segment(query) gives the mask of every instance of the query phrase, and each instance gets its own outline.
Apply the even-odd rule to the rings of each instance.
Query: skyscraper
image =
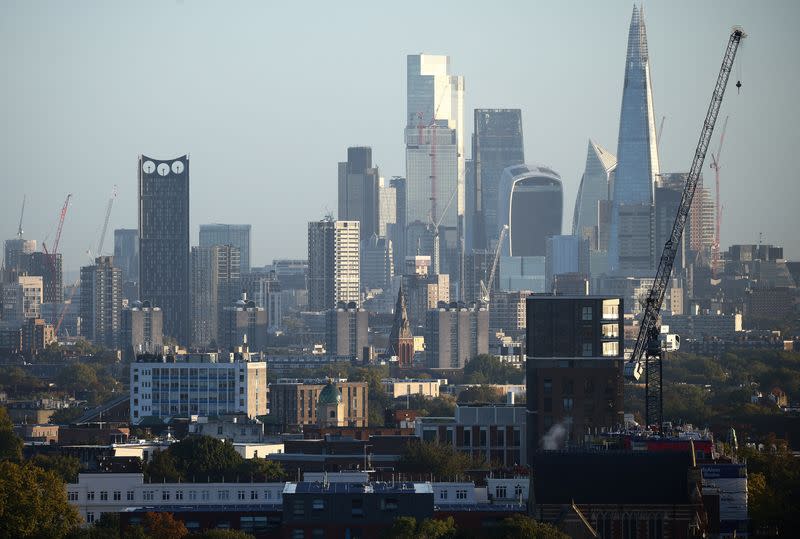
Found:
[[[497,212],[497,226],[509,225],[509,229],[502,249],[504,255],[517,257],[542,256],[546,255],[545,240],[549,236],[562,234],[563,193],[560,174],[545,166],[530,165],[509,166],[503,171],[499,190]]]
[[[348,158],[347,162],[340,162],[338,168],[338,220],[360,221],[361,239],[368,240],[378,229],[379,170],[372,167],[372,151],[370,147],[351,147],[347,149]]]
[[[482,220],[484,229],[484,237],[474,236],[473,247],[478,248],[491,248],[493,243],[498,239],[500,230],[497,217],[497,202],[499,186],[503,170],[507,167],[524,163],[524,154],[521,109],[475,109],[474,114],[474,128],[472,153],[474,172],[476,209],[474,218],[477,227]]]
[[[21,266],[23,262],[24,255],[33,253],[36,249],[36,240],[26,240],[21,238],[7,239],[4,244],[4,261],[5,271],[4,282],[14,283],[20,274]]]
[[[114,232],[114,259],[115,265],[121,269],[123,281],[138,281],[139,277],[139,252],[138,229],[116,229]]]
[[[463,113],[464,77],[449,75],[449,56],[420,54],[407,56],[407,121],[405,130],[406,152],[406,226],[416,221],[426,224],[431,224],[457,229],[465,208],[464,189]]]
[[[643,270],[648,271],[652,269],[652,257],[644,253],[639,256],[631,252],[639,249],[630,249],[632,256],[627,258],[623,254],[625,242],[632,242],[638,246],[652,244],[652,229],[644,224],[643,214],[652,211],[655,178],[659,171],[659,164],[647,40],[643,13],[634,5],[629,32],[617,151],[618,161],[614,181],[613,202],[609,243],[609,265],[612,270]],[[628,229],[628,237],[620,237],[623,229]]]
[[[181,344],[187,344],[190,338],[190,297],[189,293],[190,279],[189,256],[189,159],[187,155],[163,162],[140,154],[138,171],[139,181],[139,209],[140,299],[162,309],[164,322],[164,335],[175,338]]]
[[[94,265],[82,267],[80,272],[81,288],[81,296],[80,300],[83,335],[92,342],[110,348],[115,348],[119,345],[122,304],[122,279],[121,270],[113,266],[113,257],[104,256],[96,258]]]
[[[610,192],[617,163],[616,157],[593,141],[589,140],[584,174],[583,174],[576,199],[573,217],[572,234],[589,240],[591,250],[599,250],[599,238],[600,234],[599,225],[599,212],[600,202],[609,200]]]
[[[43,303],[61,303],[63,300],[63,263],[62,254],[58,253],[54,255],[36,251],[29,254],[21,254],[20,263],[21,265],[20,270],[30,276],[41,276],[43,280]]]
[[[251,263],[250,259],[251,237],[251,225],[247,224],[201,224],[199,234],[199,243],[200,247],[209,247],[213,245],[232,245],[238,248],[240,254],[241,268],[242,273],[250,271]]]
[[[208,247],[193,247],[191,251],[192,341],[195,346],[207,346],[213,339],[220,345],[220,335],[223,330],[220,326],[224,324],[223,316],[225,309],[232,306],[241,296],[240,250],[234,245],[213,245]]]
[[[330,218],[308,223],[308,292],[309,310],[322,311],[335,307],[339,302],[360,304],[360,223],[356,221],[335,221]]]
[[[393,244],[394,260],[394,266],[399,273],[403,265],[406,254],[406,182],[405,178],[399,177],[392,177],[390,180],[390,186],[394,189],[396,197],[395,210],[396,221],[394,225],[387,225],[391,231],[390,238]]]

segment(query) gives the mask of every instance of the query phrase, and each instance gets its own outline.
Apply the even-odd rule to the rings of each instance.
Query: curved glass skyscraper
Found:
[[[643,253],[636,253],[633,244],[640,246],[653,243],[650,227],[640,225],[646,221],[641,218],[645,211],[652,211],[655,178],[659,171],[659,167],[649,61],[645,24],[642,11],[634,5],[629,32],[617,154],[618,160],[614,182],[613,201],[609,242],[609,265],[612,270],[651,270],[652,257]],[[641,238],[622,237],[619,232],[626,228],[634,235]],[[633,216],[630,224],[621,222],[621,214],[624,221],[626,215]],[[643,261],[651,261],[644,267],[639,267]]]
[[[612,186],[612,176],[616,167],[617,161],[615,156],[589,139],[585,170],[580,183],[575,205],[573,218],[572,235],[589,239],[591,249],[598,250],[598,216],[599,202],[608,200]]]

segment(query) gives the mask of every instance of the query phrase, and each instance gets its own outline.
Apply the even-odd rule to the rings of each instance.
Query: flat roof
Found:
[[[296,484],[294,493],[357,494],[390,493],[413,493],[418,494],[433,493],[432,485],[428,483],[398,482],[372,482],[367,484],[357,483],[335,482],[324,483],[320,482],[301,482]]]

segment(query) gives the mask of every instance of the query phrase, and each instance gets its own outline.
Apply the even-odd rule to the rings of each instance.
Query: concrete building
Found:
[[[367,362],[369,358],[365,356],[364,350],[369,344],[368,328],[369,314],[366,310],[358,308],[354,303],[347,304],[341,303],[335,309],[326,310],[326,348],[328,355],[347,357],[363,362]]]
[[[406,237],[406,182],[405,178],[399,177],[392,177],[389,183],[390,187],[394,189],[395,195],[395,225],[387,224],[387,236],[392,240],[394,256],[394,266],[397,272],[402,266],[407,254]]]
[[[218,343],[219,349],[223,352],[230,352],[246,344],[249,350],[262,352],[267,350],[267,340],[269,323],[267,313],[265,309],[257,307],[254,302],[247,299],[246,293],[243,293],[241,299],[223,309],[219,322]]]
[[[177,356],[171,362],[160,356],[139,356],[130,367],[130,420],[133,425],[139,424],[146,418],[167,423],[174,418],[188,418],[192,415],[217,416],[228,414],[243,414],[251,418],[267,414],[267,364],[262,361],[252,361],[249,354],[227,354],[205,353]]]
[[[440,396],[440,390],[442,385],[446,385],[447,379],[430,379],[400,378],[390,378],[381,380],[382,385],[388,396],[392,399],[397,399],[413,395],[417,395],[432,398],[436,398]]]
[[[463,296],[463,301],[469,303],[483,300],[482,294],[481,281],[485,286],[489,286],[489,278],[494,258],[494,252],[484,249],[474,249],[465,253],[464,260],[464,275],[462,284]],[[498,290],[499,279],[496,276],[493,289]]]
[[[448,274],[429,274],[420,268],[419,272],[411,274],[407,273],[402,276],[402,286],[405,292],[407,300],[407,311],[412,327],[423,326],[427,310],[435,308],[441,302],[450,303],[450,279]]]
[[[528,290],[537,293],[546,292],[546,256],[501,256],[496,278],[498,282],[497,289],[511,291],[519,291]]]
[[[234,443],[258,443],[264,441],[264,423],[256,418],[251,418],[244,415],[226,415],[218,417],[214,416],[210,417],[202,416],[193,417],[189,425],[189,434],[210,436],[217,439]]]
[[[56,342],[56,338],[53,326],[46,323],[46,321],[40,318],[27,318],[22,327],[22,352],[30,357],[37,355],[41,351],[42,351],[49,345]]]
[[[136,356],[142,354],[157,354],[163,352],[163,314],[160,308],[152,306],[147,302],[135,302],[127,308],[122,310],[121,319],[121,339],[119,345],[126,361],[134,361]]]
[[[284,428],[292,431],[301,430],[304,425],[318,425],[318,402],[322,391],[330,381],[339,392],[344,408],[344,416],[343,421],[346,425],[358,427],[368,427],[368,384],[364,382],[353,382],[342,379],[327,380],[319,379],[289,379],[283,378],[270,385],[270,416]]]
[[[308,223],[308,248],[309,262],[308,274],[309,310],[322,311],[333,307],[339,302],[360,304],[360,223],[356,221],[349,221],[326,219]]]
[[[623,382],[622,375],[624,342],[622,298],[595,296],[534,296],[527,298],[527,352],[526,369],[528,421],[528,447],[530,451],[538,449],[560,449],[571,443],[581,442],[583,437],[610,430],[623,423]]]
[[[60,253],[54,255],[41,252],[35,252],[28,254],[24,253],[20,255],[20,262],[23,274],[30,276],[41,276],[43,281],[43,303],[60,303],[64,301],[63,286],[63,259]]]
[[[43,297],[43,281],[41,276],[20,276],[15,278],[15,282],[3,284],[2,318],[5,322],[21,326],[26,318],[41,318],[41,308]]]
[[[165,162],[140,155],[138,164],[139,186],[139,264],[140,290],[139,299],[160,307],[164,314],[164,334],[184,345],[191,341],[190,284],[189,197],[189,161],[188,154]]]
[[[390,239],[384,238],[379,238],[375,233],[371,237],[362,242],[361,265],[361,286],[366,290],[379,289],[384,290],[388,290],[394,277],[393,252],[393,245]]]
[[[524,337],[526,330],[526,298],[533,292],[525,290],[523,291],[498,291],[493,294],[489,310],[489,326],[490,334],[493,335],[498,332],[502,332],[514,340],[520,340]]]
[[[488,342],[489,314],[486,308],[481,306],[474,306],[468,307],[462,304],[440,302],[437,308],[427,311],[425,330],[426,358],[429,369],[463,369],[466,363],[478,355],[488,353]]]
[[[358,221],[360,225],[361,242],[367,240],[379,232],[379,193],[380,175],[378,169],[372,167],[372,149],[368,147],[350,147],[347,151],[348,161],[338,163],[338,219],[342,221]]]
[[[224,319],[224,311],[241,297],[241,254],[238,247],[229,244],[196,247],[192,247],[191,258],[191,270],[192,282],[191,286],[192,306],[192,343],[198,347],[207,347],[212,341],[219,344],[221,332],[228,328],[221,326],[229,322]]]
[[[24,265],[23,255],[31,254],[36,251],[36,240],[27,240],[20,237],[17,238],[5,240],[4,245],[4,257],[5,275],[2,282],[11,283],[16,282],[16,278],[23,273]]]
[[[545,263],[546,291],[552,292],[554,283],[555,277],[562,274],[581,274],[588,277],[590,272],[589,267],[590,263],[589,254],[589,240],[573,235],[554,235],[546,239],[546,254]]]
[[[94,265],[81,267],[81,308],[82,330],[84,336],[93,343],[114,349],[119,345],[121,312],[122,308],[122,279],[121,270],[114,266],[113,257],[97,257]]]
[[[387,186],[383,177],[380,177],[378,185],[378,221],[376,233],[381,238],[393,239],[390,228],[397,226],[397,215],[398,199],[397,188],[392,178]]]
[[[242,273],[250,271],[251,265],[250,255],[251,249],[251,225],[247,224],[201,224],[199,232],[199,247],[210,247],[216,245],[227,245],[236,247],[239,253],[240,265],[240,270]]]

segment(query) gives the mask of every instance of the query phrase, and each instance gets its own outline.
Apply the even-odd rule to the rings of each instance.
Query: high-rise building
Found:
[[[545,240],[549,236],[562,234],[563,193],[560,174],[545,166],[529,165],[518,165],[505,168],[502,174],[499,192],[497,222],[499,227],[506,225],[509,229],[501,251],[507,256],[545,256],[546,252]]]
[[[493,293],[489,313],[489,328],[492,335],[501,331],[516,341],[524,338],[526,326],[526,299],[531,293],[531,291],[524,290],[522,291],[497,291]]]
[[[215,245],[231,245],[238,248],[240,255],[240,265],[242,273],[250,271],[251,265],[250,255],[251,249],[251,225],[247,224],[201,224],[199,232],[199,247],[209,247]]]
[[[247,299],[247,294],[243,293],[241,298],[231,305],[224,308],[220,316],[219,322],[218,341],[219,347],[222,352],[230,352],[246,344],[249,350],[262,352],[266,350],[269,323],[266,310],[256,306],[254,302]]]
[[[83,335],[93,343],[110,348],[116,348],[119,344],[122,303],[122,277],[120,268],[114,267],[112,256],[97,257],[94,265],[82,267],[80,272],[81,288],[81,314]]]
[[[191,252],[192,342],[196,347],[205,347],[215,340],[219,345],[220,324],[223,324],[223,312],[241,297],[240,253],[238,247],[231,245],[213,245],[208,247],[193,247]]]
[[[472,140],[472,155],[475,178],[475,190],[476,210],[474,218],[477,223],[484,222],[484,238],[476,237],[472,247],[478,248],[491,248],[498,238],[500,231],[497,215],[497,202],[500,183],[503,170],[508,166],[524,164],[524,153],[521,109],[474,109],[474,132]]]
[[[30,254],[36,251],[36,240],[27,240],[19,238],[5,240],[4,247],[4,258],[5,273],[4,282],[8,282],[12,283],[16,282],[16,277],[22,273],[23,255]]]
[[[360,304],[360,223],[356,221],[349,221],[325,219],[320,221],[310,222],[308,226],[308,247],[309,267],[308,274],[309,308],[313,311],[322,311],[332,308],[340,302]]]
[[[406,242],[406,182],[405,178],[399,177],[394,177],[390,179],[390,186],[394,188],[396,197],[395,208],[395,212],[396,220],[394,225],[388,225],[392,232],[390,235],[393,244],[394,258],[394,268],[402,268],[407,251]]]
[[[478,355],[488,353],[489,311],[483,306],[472,306],[468,307],[463,304],[440,302],[436,309],[429,310],[426,314],[425,334],[426,352],[426,361],[430,369],[463,369],[466,363]]]
[[[589,139],[585,169],[580,184],[576,199],[573,217],[572,234],[590,240],[590,250],[600,250],[599,241],[600,230],[599,221],[599,213],[600,203],[610,200],[610,189],[613,183],[613,177],[617,162],[616,157],[593,141]]]
[[[408,368],[413,367],[414,355],[414,339],[407,313],[404,292],[401,284],[395,308],[393,325],[389,337],[389,344],[386,355],[397,358],[397,366],[401,368]]]
[[[137,355],[144,354],[157,354],[163,352],[163,316],[161,310],[157,307],[153,307],[147,302],[135,302],[127,308],[122,310],[121,323],[121,337],[119,345],[127,361],[134,361]]]
[[[122,272],[123,281],[133,281],[138,282],[139,278],[139,246],[138,229],[116,229],[114,232],[114,258],[115,264],[119,267]]]
[[[542,447],[542,440],[554,426],[561,425],[567,442],[581,442],[585,434],[608,431],[623,424],[623,380],[622,376],[624,340],[622,299],[618,298],[595,296],[534,296],[527,297],[527,349],[526,374],[528,421],[528,448],[560,449],[564,447]]]
[[[609,264],[612,270],[650,270],[652,263],[650,254],[625,258],[622,251],[626,242],[633,242],[639,245],[652,244],[651,228],[643,226],[643,215],[652,210],[655,179],[659,172],[659,164],[648,48],[643,12],[634,5],[629,31],[617,153],[618,161],[614,179],[613,202],[609,246]],[[627,234],[623,237],[622,228],[627,228]],[[626,218],[630,219],[630,223],[624,224]],[[629,254],[636,249],[628,249]],[[628,206],[623,213],[623,206]]]
[[[402,286],[406,295],[408,314],[413,326],[423,326],[427,310],[435,309],[440,302],[450,303],[450,282],[448,274],[438,274],[430,272],[430,256],[406,257],[406,268],[402,278]]]
[[[579,274],[589,277],[589,240],[573,235],[556,235],[547,238],[546,243],[545,273],[547,291],[552,291],[555,277],[562,274]]]
[[[13,283],[7,283],[3,285],[2,304],[2,320],[9,323],[13,326],[20,326],[28,318],[41,318],[41,308],[43,297],[43,280],[41,276],[18,276]]]
[[[391,239],[390,234],[390,230],[392,226],[396,226],[397,220],[397,188],[391,183],[386,186],[384,178],[380,177],[378,185],[378,220],[376,233],[379,237]]]
[[[426,224],[430,223],[456,229],[459,225],[459,217],[464,216],[464,154],[463,115],[464,77],[449,75],[449,56],[420,54],[407,56],[407,119],[405,131],[406,151],[406,226],[416,221]]]
[[[368,330],[368,320],[369,314],[366,310],[358,308],[354,303],[347,304],[341,303],[333,309],[326,311],[326,350],[329,355],[348,357],[352,360],[368,361],[369,358],[364,356],[364,349],[369,345]]]
[[[63,261],[62,254],[58,253],[54,255],[41,252],[34,252],[29,254],[22,254],[20,260],[22,272],[32,276],[41,276],[43,281],[43,303],[62,303],[64,298],[63,291]]]
[[[348,161],[338,163],[338,219],[344,221],[360,221],[361,240],[366,240],[378,231],[379,208],[378,204],[380,175],[378,169],[372,167],[372,149],[368,147],[351,147],[347,149]]]
[[[139,179],[139,211],[140,299],[160,307],[163,311],[165,336],[174,337],[181,345],[190,341],[190,274],[189,259],[190,255],[189,230],[189,155],[162,162],[140,154],[138,171]]]
[[[241,279],[241,288],[254,303],[258,307],[265,309],[270,328],[282,328],[283,312],[284,308],[282,298],[281,285],[276,273],[273,269],[270,273],[252,271],[248,273],[243,273]]]
[[[361,284],[366,290],[377,289],[387,290],[390,286],[394,275],[393,252],[393,246],[391,240],[384,238],[379,238],[375,233],[373,236],[363,242],[361,258]]]
[[[463,296],[462,300],[466,303],[470,303],[484,300],[481,283],[486,287],[490,286],[489,279],[494,258],[494,253],[488,250],[482,249],[474,249],[464,255],[464,276],[462,286],[463,292]],[[496,289],[500,279],[496,278],[492,288]]]
[[[691,226],[688,232],[689,247],[693,253],[702,257],[710,265],[712,258],[712,252],[716,234],[716,210],[714,200],[709,189],[705,187],[701,175],[697,185],[690,209]]]
[[[658,263],[664,244],[670,236],[681,200],[686,177],[686,173],[662,173],[657,177],[654,198],[654,264]],[[685,267],[687,239],[691,234],[692,222],[691,210],[685,229],[681,237],[680,244],[674,263],[674,272],[682,271]]]

